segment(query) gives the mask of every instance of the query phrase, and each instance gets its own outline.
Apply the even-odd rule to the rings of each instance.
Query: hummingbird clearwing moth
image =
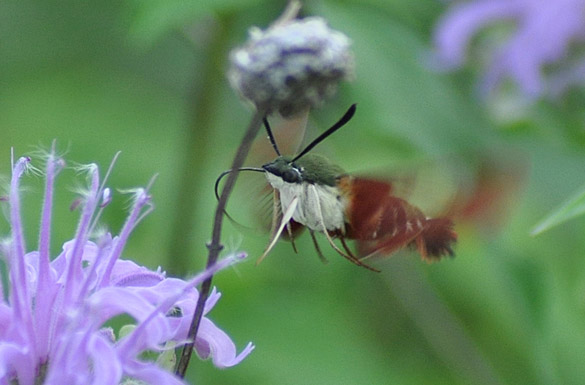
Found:
[[[322,233],[331,247],[339,254],[355,264],[373,271],[380,271],[363,262],[368,258],[378,255],[383,256],[390,255],[405,247],[415,249],[425,261],[439,260],[443,256],[454,256],[452,248],[457,239],[453,221],[448,217],[431,218],[406,200],[393,194],[393,187],[390,182],[351,175],[322,156],[309,152],[318,144],[349,122],[357,110],[354,103],[341,119],[311,142],[294,157],[281,154],[266,117],[264,121],[269,140],[278,158],[260,167],[245,167],[238,170],[263,172],[273,190],[273,208],[271,240],[257,263],[265,259],[280,237],[289,238],[296,252],[294,240],[305,227],[310,234],[319,258],[326,262],[315,234]],[[215,190],[217,197],[220,180],[232,170],[227,170],[216,179]],[[356,241],[356,253],[347,245],[347,239]]]

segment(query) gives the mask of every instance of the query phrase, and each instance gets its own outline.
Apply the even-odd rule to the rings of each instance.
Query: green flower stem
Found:
[[[192,261],[187,256],[195,255],[190,235],[195,229],[194,223],[198,202],[198,187],[202,178],[203,170],[201,166],[210,155],[210,139],[212,135],[213,123],[213,105],[217,99],[217,93],[221,88],[221,84],[224,80],[224,74],[220,69],[225,67],[226,53],[228,49],[229,33],[233,18],[230,14],[217,18],[211,33],[205,60],[202,67],[198,66],[195,70],[202,73],[196,76],[203,81],[194,83],[190,92],[189,103],[189,126],[186,133],[182,151],[183,157],[177,193],[176,204],[177,209],[174,215],[168,253],[171,258],[167,265],[169,274],[174,275],[181,275],[193,270]],[[192,43],[186,35],[187,42]]]
[[[215,213],[214,223],[211,242],[207,246],[209,251],[207,263],[207,269],[216,263],[219,253],[223,247],[221,243],[221,231],[224,214],[228,198],[234,186],[238,173],[237,171],[232,171],[229,175],[220,196],[218,204]],[[208,297],[210,291],[212,280],[211,276],[201,286],[198,300],[188,335],[188,340],[194,341],[184,346],[177,368],[176,373],[179,377],[183,378],[187,369],[192,352],[195,339],[203,313],[205,303]],[[253,142],[262,124],[262,120],[265,115],[264,109],[260,108],[254,114],[234,158],[231,168],[231,170],[237,170],[242,166]]]

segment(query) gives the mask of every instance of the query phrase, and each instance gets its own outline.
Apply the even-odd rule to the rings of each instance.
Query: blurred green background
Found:
[[[299,256],[283,241],[258,268],[253,261],[265,247],[269,235],[244,234],[228,222],[223,226],[226,251],[247,250],[253,258],[221,274],[213,281],[224,295],[210,317],[232,337],[240,349],[252,340],[257,348],[240,366],[219,371],[208,362],[193,360],[188,374],[191,383],[205,384],[582,384],[585,377],[585,258],[585,220],[576,219],[533,238],[528,235],[533,226],[585,183],[584,93],[575,90],[556,102],[538,102],[521,109],[498,109],[475,97],[476,67],[448,75],[429,71],[426,61],[431,50],[432,29],[445,4],[432,0],[310,1],[303,10],[306,15],[320,15],[352,38],[356,59],[356,80],[343,86],[335,99],[311,114],[309,137],[331,125],[353,101],[360,105],[354,121],[318,148],[349,171],[379,170],[402,161],[456,158],[465,167],[478,161],[478,154],[505,151],[511,174],[521,162],[525,175],[500,226],[487,232],[476,226],[460,226],[456,258],[429,265],[407,252],[375,264],[384,271],[379,275],[352,265],[328,250],[329,264],[324,265],[316,258],[308,235],[298,241]],[[117,150],[123,151],[108,185],[122,189],[146,184],[155,173],[159,176],[152,191],[157,209],[136,230],[124,255],[154,268],[160,265],[174,275],[187,276],[204,267],[214,207],[213,182],[219,173],[228,168],[251,113],[226,83],[228,50],[244,42],[250,25],[267,26],[284,9],[284,2],[262,0],[180,1],[176,0],[76,1],[26,1],[0,1],[0,174],[9,175],[11,146],[19,156],[56,141],[70,164],[96,162],[104,171]],[[59,181],[53,249],[57,254],[63,241],[72,238],[78,214],[67,209],[74,198],[75,173],[68,169]],[[42,178],[28,178],[25,197],[28,248],[35,248]],[[116,232],[125,218],[126,199],[119,194],[103,219]],[[234,194],[232,207],[250,202]]]

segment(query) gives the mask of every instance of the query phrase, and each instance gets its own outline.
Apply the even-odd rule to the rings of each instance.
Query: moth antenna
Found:
[[[278,156],[281,156],[281,154],[279,150],[274,137],[270,126],[266,117],[263,118],[264,125],[266,129],[270,142],[275,151]]]
[[[314,140],[301,151],[292,161],[293,162],[297,160],[306,154],[314,148],[318,144],[350,121],[355,113],[356,109],[356,105],[354,102],[340,120]]]

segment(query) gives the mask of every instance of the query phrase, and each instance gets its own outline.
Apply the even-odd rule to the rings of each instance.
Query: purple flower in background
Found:
[[[46,384],[83,384],[116,385],[131,378],[151,384],[184,384],[160,363],[144,360],[144,351],[164,354],[175,346],[185,343],[190,321],[198,296],[195,286],[217,271],[243,258],[244,254],[228,257],[189,281],[166,277],[162,270],[152,271],[120,257],[131,231],[152,208],[148,188],[132,190],[133,202],[127,219],[118,236],[94,231],[101,213],[111,199],[110,191],[99,178],[97,165],[84,166],[83,171],[88,175],[89,185],[78,204],[81,214],[75,237],[63,245],[63,251],[51,261],[49,254],[52,208],[55,178],[64,167],[64,162],[53,151],[47,156],[45,193],[41,217],[38,251],[27,252],[20,211],[20,180],[27,170],[32,170],[30,157],[22,157],[14,163],[8,198],[11,235],[1,248],[8,270],[8,287],[3,287],[0,279],[0,384],[17,383],[21,385]],[[230,337],[204,317],[194,345],[201,358],[209,358],[220,368],[236,365],[255,348],[251,343],[238,355]],[[131,316],[136,324],[124,335],[116,338],[114,331],[103,324],[122,313]],[[205,314],[211,310],[220,297],[215,288],[206,303]]]
[[[585,81],[585,57],[572,58],[569,51],[572,46],[585,40],[585,0],[476,0],[468,2],[454,4],[438,23],[435,35],[435,43],[441,63],[451,68],[460,66],[466,61],[466,51],[472,38],[484,27],[500,22],[512,23],[513,29],[509,36],[489,53],[489,60],[481,86],[482,91],[487,94],[493,92],[504,79],[510,79],[517,84],[521,92],[531,99],[543,94],[558,95],[571,85]]]

